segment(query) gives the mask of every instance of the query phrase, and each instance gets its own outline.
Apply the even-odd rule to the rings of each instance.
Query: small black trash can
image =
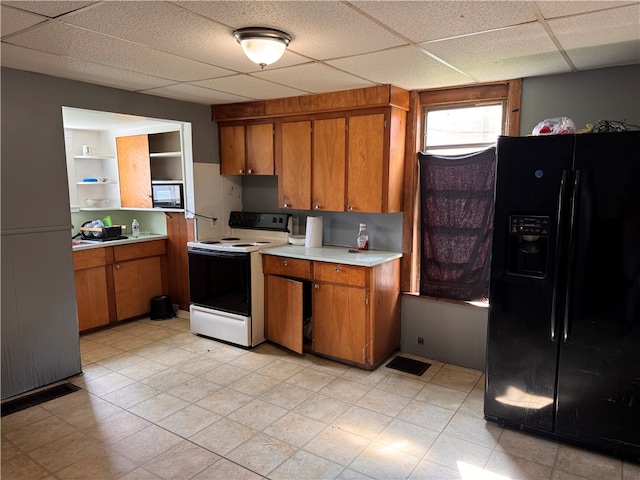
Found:
[[[163,320],[167,319],[174,318],[176,315],[174,311],[171,299],[168,295],[162,295],[151,298],[151,308],[150,319],[155,320]]]

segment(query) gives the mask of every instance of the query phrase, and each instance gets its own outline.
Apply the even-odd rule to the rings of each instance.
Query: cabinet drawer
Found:
[[[311,261],[286,257],[267,255],[263,255],[263,273],[282,276],[305,279],[311,279]]]
[[[323,262],[314,262],[314,280],[319,281],[364,287],[367,286],[367,267],[355,266],[351,265]]]
[[[78,251],[73,252],[74,271],[81,270],[105,265],[113,263],[113,249],[109,247],[102,248],[98,248]]]
[[[114,257],[116,262],[146,257],[164,255],[166,252],[166,244],[165,240],[157,240],[155,241],[149,241],[117,246],[114,247]]]

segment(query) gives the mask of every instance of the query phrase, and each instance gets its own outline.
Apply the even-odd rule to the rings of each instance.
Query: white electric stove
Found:
[[[193,333],[248,348],[254,347],[265,341],[264,328],[264,283],[260,250],[270,246],[286,244],[291,228],[291,214],[241,212],[233,211],[229,219],[230,235],[217,239],[208,239],[188,242],[190,297],[190,325]]]

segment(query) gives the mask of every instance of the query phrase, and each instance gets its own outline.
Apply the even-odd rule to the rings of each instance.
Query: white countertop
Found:
[[[401,253],[377,250],[370,250],[353,253],[356,250],[352,247],[325,246],[314,248],[308,248],[301,246],[286,244],[286,245],[264,248],[260,250],[260,253],[270,255],[336,263],[370,267],[403,257]]]
[[[83,240],[79,238],[72,240],[72,247],[73,251],[84,250],[88,249],[130,244],[140,242],[167,239],[169,238],[166,234],[151,234],[147,235],[141,235],[137,238],[130,237],[126,239],[115,240],[103,242],[96,242]],[[80,242],[77,245],[76,242]]]

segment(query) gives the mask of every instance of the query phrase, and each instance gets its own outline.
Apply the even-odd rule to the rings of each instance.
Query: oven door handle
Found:
[[[234,258],[246,258],[246,256],[250,254],[247,252],[232,252],[226,251],[205,249],[203,248],[192,247],[188,249],[188,255],[201,255],[217,257]]]

